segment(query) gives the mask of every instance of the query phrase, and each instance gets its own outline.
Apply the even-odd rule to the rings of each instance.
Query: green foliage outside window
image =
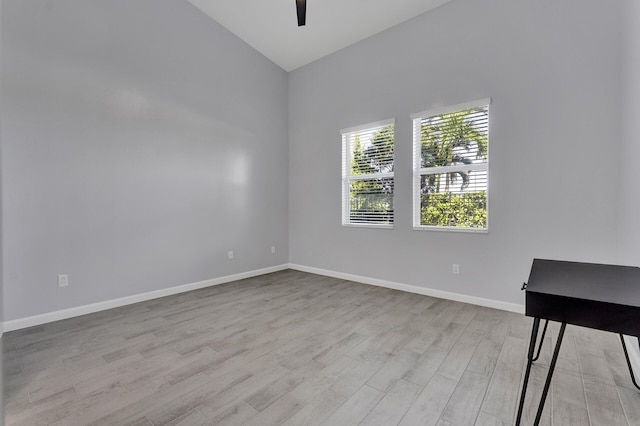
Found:
[[[441,193],[423,194],[421,202],[421,224],[429,226],[447,226],[471,228],[485,228],[487,225],[487,213],[486,204],[487,200],[486,191],[481,192],[456,194],[446,193]]]

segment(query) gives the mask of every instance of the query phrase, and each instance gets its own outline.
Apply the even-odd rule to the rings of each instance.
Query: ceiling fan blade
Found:
[[[298,26],[304,26],[306,23],[306,0],[296,0],[297,16],[298,22]]]

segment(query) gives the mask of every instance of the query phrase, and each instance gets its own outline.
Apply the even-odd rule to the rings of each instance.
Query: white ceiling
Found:
[[[307,11],[306,26],[297,27],[295,0],[188,0],[194,5],[285,70],[290,71],[439,6],[451,0],[307,0]]]

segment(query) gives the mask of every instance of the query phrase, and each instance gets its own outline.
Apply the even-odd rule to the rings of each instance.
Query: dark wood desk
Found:
[[[520,424],[528,382],[532,364],[538,359],[549,320],[561,322],[560,330],[535,420],[534,425],[539,424],[563,337],[566,325],[571,324],[618,333],[621,339],[632,382],[640,390],[634,376],[623,335],[637,336],[640,346],[640,268],[636,267],[534,259],[528,282],[522,287],[526,291],[525,314],[534,318],[526,369],[516,421],[516,425]],[[541,319],[546,320],[537,353],[534,357],[536,343]]]

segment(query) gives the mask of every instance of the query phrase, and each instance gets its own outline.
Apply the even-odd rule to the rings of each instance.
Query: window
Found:
[[[394,119],[384,121],[342,130],[342,223],[344,225],[370,226],[392,228],[394,221],[393,195],[394,191]]]
[[[488,231],[488,146],[489,108],[490,99],[473,102],[411,115],[413,122],[414,155],[413,220],[414,229],[451,230],[484,232]]]

